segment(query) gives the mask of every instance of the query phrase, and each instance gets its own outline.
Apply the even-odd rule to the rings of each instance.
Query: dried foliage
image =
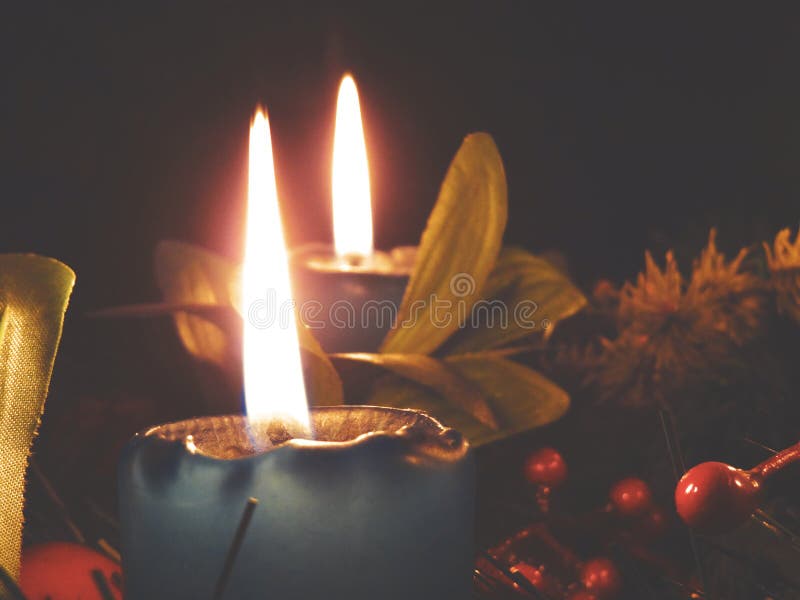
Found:
[[[626,282],[617,294],[617,302],[612,305],[616,311],[617,335],[613,338],[604,338],[596,367],[588,375],[590,382],[598,387],[603,396],[631,405],[661,404],[699,385],[731,383],[747,370],[742,349],[762,335],[769,304],[765,281],[741,267],[748,251],[743,248],[733,260],[728,261],[716,246],[716,232],[712,229],[708,244],[694,264],[688,279],[683,276],[672,252],[667,253],[664,268],[659,266],[648,251],[645,268],[635,282]]]
[[[770,272],[771,281],[774,288],[779,312],[791,318],[795,323],[800,324],[800,229],[792,242],[790,228],[782,229],[776,236],[772,248],[765,242],[764,247]]]

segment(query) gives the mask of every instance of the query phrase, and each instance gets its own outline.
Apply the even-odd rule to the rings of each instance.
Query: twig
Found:
[[[773,455],[778,453],[778,451],[774,449],[748,437],[743,437],[743,441],[759,448]]]
[[[172,315],[178,312],[187,312],[191,313],[206,312],[214,312],[220,310],[220,305],[216,304],[200,303],[178,303],[174,304],[164,303],[144,303],[142,304],[125,305],[100,309],[86,313],[86,317],[103,319],[110,318],[147,318]]]
[[[59,496],[55,489],[39,467],[35,459],[31,459],[30,464],[30,471],[35,476],[59,515],[61,517],[77,543],[82,544],[86,544],[86,540],[80,529],[72,519],[66,506]]]
[[[120,529],[119,522],[101,508],[98,505],[94,500],[88,497],[84,497],[84,502],[88,508],[94,515],[99,520],[105,523],[106,526],[113,530],[114,533],[118,533]]]
[[[721,553],[731,559],[742,563],[748,566],[752,565],[752,560],[746,556],[728,547],[713,540],[707,539],[704,541],[711,549]],[[773,597],[777,598],[778,596],[755,579],[747,576],[743,574],[747,581]],[[784,577],[780,577],[778,583],[783,587],[792,589],[796,592],[800,591],[800,587]],[[774,579],[774,574],[771,573],[771,577]]]
[[[482,551],[482,556],[509,579],[518,585],[518,586],[538,600],[547,600],[547,597],[526,578],[522,575],[507,568],[505,564],[498,560],[488,552]]]
[[[99,538],[96,543],[99,549],[107,556],[119,565],[121,562],[121,556],[118,550],[111,545],[107,540],[103,538]]]
[[[95,585],[99,592],[102,600],[116,600],[110,588],[107,580],[103,572],[98,569],[91,570],[91,575]]]
[[[658,411],[666,446],[668,451],[674,475],[676,485],[686,469],[677,435],[674,428],[674,423],[671,418],[666,409],[662,407]],[[697,568],[701,586],[706,595],[711,599],[712,595],[708,587],[705,572],[696,538],[691,528],[688,528],[689,541],[694,560]]]
[[[790,529],[762,509],[758,508],[752,515],[752,519],[761,526],[765,527],[774,535],[785,539],[795,551],[800,551],[800,538]]]
[[[230,578],[231,573],[251,520],[255,509],[258,504],[258,499],[251,497],[248,500],[243,511],[239,524],[229,549],[221,572],[216,584],[212,599],[219,600],[222,598],[225,588]]]

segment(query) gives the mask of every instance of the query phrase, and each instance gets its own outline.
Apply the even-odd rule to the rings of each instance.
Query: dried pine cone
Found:
[[[790,230],[787,228],[780,231],[776,236],[774,242],[774,250],[770,249],[769,245],[764,243],[765,250],[772,283],[776,293],[778,308],[779,312],[786,315],[800,325],[800,229],[793,243],[790,238]]]

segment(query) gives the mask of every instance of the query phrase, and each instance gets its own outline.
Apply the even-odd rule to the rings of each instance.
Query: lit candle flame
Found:
[[[248,198],[245,256],[242,272],[242,312],[244,320],[243,341],[244,390],[247,413],[251,420],[276,418],[293,420],[308,429],[309,419],[289,274],[288,261],[277,196],[269,122],[263,111],[258,109],[250,128]]]
[[[332,194],[334,234],[334,244],[337,255],[341,258],[357,256],[364,257],[371,256],[373,249],[373,227],[368,162],[358,94],[353,78],[348,74],[342,80],[338,95],[333,155]]]

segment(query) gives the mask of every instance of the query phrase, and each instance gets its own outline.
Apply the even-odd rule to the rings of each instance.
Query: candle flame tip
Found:
[[[259,103],[256,107],[252,120],[251,124],[255,124],[263,121],[268,123],[268,111],[265,106]]]
[[[340,85],[337,103],[332,172],[332,191],[334,244],[337,255],[344,257],[350,255],[370,256],[373,251],[373,236],[371,198],[368,161],[358,92],[353,76],[346,72]]]

